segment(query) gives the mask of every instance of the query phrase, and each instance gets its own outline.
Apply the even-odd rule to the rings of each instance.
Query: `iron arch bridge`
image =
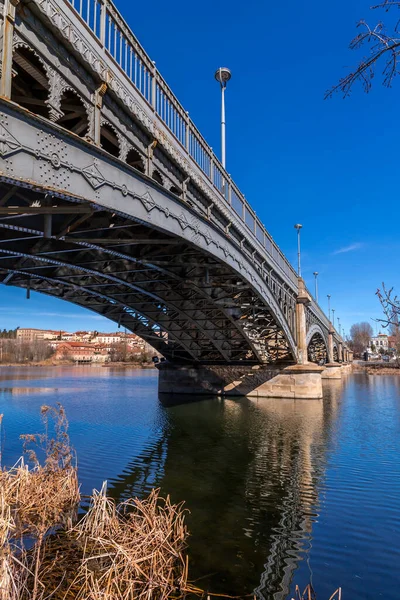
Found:
[[[4,283],[43,293],[86,307],[135,332],[173,362],[240,364],[257,365],[300,361],[298,301],[300,283],[296,273],[208,145],[110,0],[1,0],[0,189],[0,280]],[[343,341],[309,293],[304,305],[308,361],[333,360],[329,353],[328,332],[334,337],[334,347],[343,349]]]

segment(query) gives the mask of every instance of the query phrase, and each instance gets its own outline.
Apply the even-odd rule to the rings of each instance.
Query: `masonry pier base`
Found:
[[[334,362],[330,363],[326,363],[324,366],[324,370],[322,374],[322,379],[341,379],[342,377],[342,365],[339,363]]]
[[[227,365],[178,365],[167,362],[158,364],[159,374],[159,394],[170,394],[234,396],[246,396],[260,398],[322,399],[322,379],[321,374],[325,370],[314,363],[286,365],[288,364],[257,366]]]

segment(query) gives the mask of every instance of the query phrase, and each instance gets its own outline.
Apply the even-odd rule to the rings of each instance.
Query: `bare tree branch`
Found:
[[[384,283],[382,283],[382,293],[379,288],[376,293],[380,301],[386,319],[377,319],[378,322],[382,323],[383,327],[393,326],[397,328],[399,327],[400,315],[400,301],[397,295],[393,295],[393,288],[387,290]]]
[[[375,67],[378,62],[384,62],[383,74],[383,85],[390,88],[394,77],[400,73],[400,38],[397,34],[399,29],[400,18],[391,34],[387,32],[383,23],[379,22],[375,27],[371,27],[367,22],[363,20],[358,23],[358,27],[363,29],[351,42],[349,46],[351,50],[356,50],[366,45],[370,46],[369,56],[363,58],[355,69],[339,81],[339,83],[325,93],[325,98],[331,97],[336,92],[341,91],[345,97],[349,95],[353,86],[357,82],[361,82],[365,92],[370,91],[375,73]],[[400,0],[385,0],[381,3],[370,8],[375,9],[383,9],[387,12],[394,7],[400,8]]]

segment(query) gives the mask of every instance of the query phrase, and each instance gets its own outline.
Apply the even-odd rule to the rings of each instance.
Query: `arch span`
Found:
[[[306,341],[307,345],[307,351],[308,359],[310,362],[321,363],[325,363],[330,360],[328,347],[329,349],[328,341],[326,338],[325,333],[319,325],[315,323],[312,325],[307,333]]]
[[[326,333],[319,324],[315,323],[311,325],[311,326],[307,332],[306,341],[307,346],[309,345],[314,335],[319,334],[320,336],[323,340],[325,344],[326,348],[328,348],[328,339]]]
[[[81,292],[87,307],[104,314],[104,302],[108,302],[107,315],[119,322],[128,311],[142,315],[149,323],[150,335],[165,333],[163,353],[171,358],[204,363],[236,363],[260,364],[296,360],[296,345],[284,310],[280,289],[274,293],[267,280],[239,244],[177,197],[100,149],[55,125],[16,116],[10,108],[9,124],[16,122],[15,133],[25,140],[20,147],[13,137],[13,171],[21,177],[3,177],[0,191],[5,212],[8,205],[18,209],[0,217],[2,241],[0,252],[0,274],[4,283],[33,288],[55,295],[62,289],[74,287],[74,293],[63,298],[78,303]],[[55,154],[50,143],[47,151],[46,140],[56,136],[63,142],[62,154]],[[43,129],[44,144],[38,162],[36,149],[38,125]],[[27,168],[32,177],[28,183],[23,180]],[[103,296],[99,306],[99,293]]]
[[[333,347],[333,361],[335,362],[339,362],[339,353],[338,346],[336,342],[334,342]]]

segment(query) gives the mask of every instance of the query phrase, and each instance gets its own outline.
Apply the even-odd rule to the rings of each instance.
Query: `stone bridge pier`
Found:
[[[330,323],[329,331],[328,344],[328,350],[329,362],[324,365],[325,369],[322,374],[322,379],[342,379],[342,364],[334,360],[334,336],[335,332],[333,328],[332,323]],[[341,344],[339,344],[338,355],[339,361],[341,354]]]
[[[303,280],[299,277],[299,292],[296,304],[297,346],[297,362],[260,365],[189,365],[181,365],[165,362],[159,364],[159,392],[171,394],[202,394],[234,396],[245,396],[257,398],[307,399],[319,399],[323,398],[322,385],[322,376],[325,368],[307,360],[307,353],[306,306],[310,304],[311,299],[305,287]],[[336,365],[339,370],[341,365]]]

